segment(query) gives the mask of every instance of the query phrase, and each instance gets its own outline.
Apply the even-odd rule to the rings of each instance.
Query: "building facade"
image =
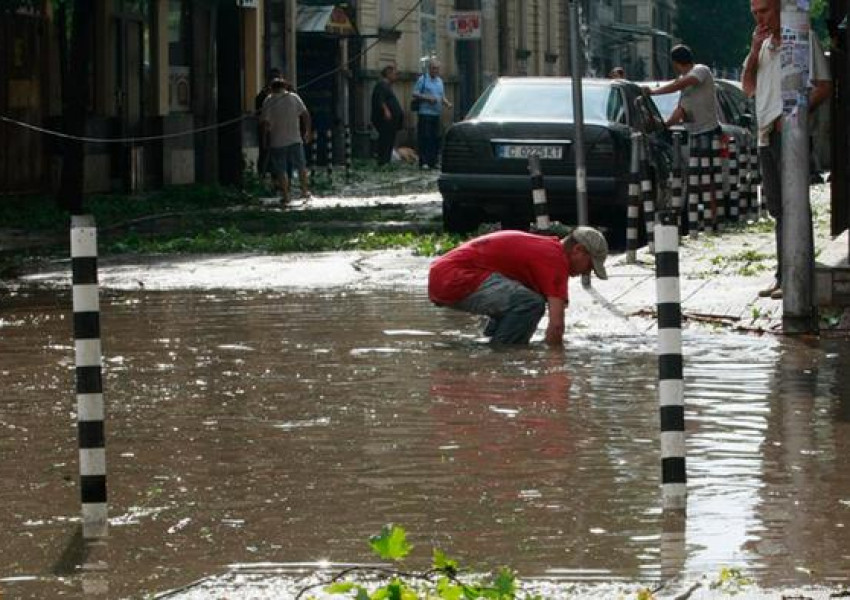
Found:
[[[371,155],[370,95],[384,65],[395,64],[401,76],[394,89],[407,109],[414,83],[431,56],[440,60],[447,93],[455,108],[444,113],[444,125],[461,118],[488,84],[500,76],[541,76],[570,74],[570,0],[361,0],[339,3],[316,0],[99,0],[93,18],[85,127],[85,137],[111,141],[85,145],[85,191],[92,192],[131,190],[197,182],[239,183],[242,173],[257,161],[258,133],[254,102],[273,69],[279,69],[295,86],[311,111],[320,144],[317,156],[320,163],[326,161],[329,132],[335,162],[341,161],[346,131],[352,135],[355,157]],[[63,51],[56,42],[62,16],[53,12],[55,4],[44,0],[36,8],[0,13],[2,58],[10,68],[0,72],[0,111],[20,121],[53,130],[63,131]],[[623,65],[632,79],[669,77],[669,52],[675,0],[577,0],[584,75],[603,76],[612,66]],[[57,138],[2,122],[5,143],[0,156],[0,192],[18,192],[57,186],[62,167],[63,147]],[[408,109],[399,142],[414,146],[416,119]]]

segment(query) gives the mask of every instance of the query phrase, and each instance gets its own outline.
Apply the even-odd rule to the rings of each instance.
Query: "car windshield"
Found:
[[[652,96],[652,100],[656,105],[664,119],[668,119],[679,103],[680,93],[678,92],[667,94]]]
[[[534,121],[545,120],[558,120],[573,121],[572,89],[570,85],[551,85],[529,84],[517,85],[495,84],[482,95],[468,113],[467,118],[530,120]],[[607,120],[609,97],[612,92],[611,86],[583,86],[583,107],[585,120]]]

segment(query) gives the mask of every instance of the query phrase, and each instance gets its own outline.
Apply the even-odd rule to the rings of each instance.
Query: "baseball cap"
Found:
[[[597,230],[591,227],[584,226],[580,226],[572,231],[571,236],[575,242],[579,243],[586,249],[592,260],[593,269],[599,279],[607,279],[607,274],[604,263],[608,255],[608,245],[603,235]]]

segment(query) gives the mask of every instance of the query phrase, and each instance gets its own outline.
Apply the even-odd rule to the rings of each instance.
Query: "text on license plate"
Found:
[[[543,160],[555,160],[562,159],[563,147],[559,145],[527,145],[503,144],[496,147],[498,158],[519,158],[526,159],[535,153]]]

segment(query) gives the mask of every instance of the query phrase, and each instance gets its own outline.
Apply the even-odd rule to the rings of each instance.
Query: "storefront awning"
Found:
[[[323,33],[341,35],[351,35],[355,33],[355,29],[344,10],[340,6],[332,5],[313,6],[299,4],[297,15],[297,31],[301,33]]]

